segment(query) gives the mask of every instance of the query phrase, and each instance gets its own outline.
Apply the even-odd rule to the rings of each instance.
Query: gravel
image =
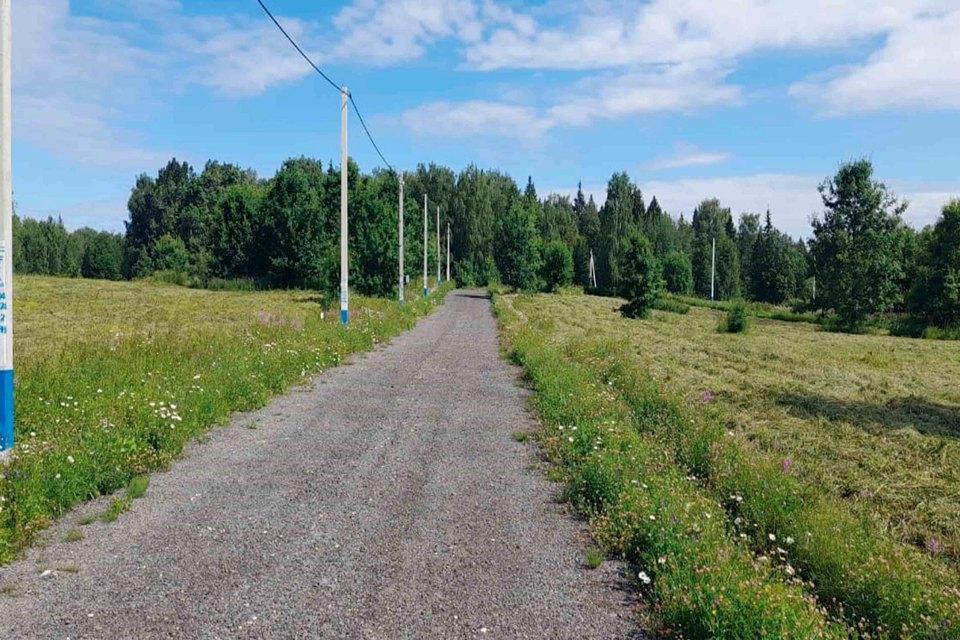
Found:
[[[514,442],[512,432],[534,427],[525,409],[527,391],[517,385],[518,371],[499,358],[496,325],[485,295],[457,290],[443,307],[390,345],[315,378],[313,385],[278,398],[259,412],[238,416],[231,427],[212,431],[208,444],[196,445],[168,472],[155,475],[144,498],[112,525],[99,522],[83,527],[84,539],[66,544],[64,537],[82,515],[106,508],[108,497],[82,506],[63,517],[24,558],[0,571],[0,638],[626,638],[639,634],[628,607],[636,602],[619,564],[608,561],[592,572],[582,559],[587,547],[584,524],[566,513],[536,462],[536,444]]]

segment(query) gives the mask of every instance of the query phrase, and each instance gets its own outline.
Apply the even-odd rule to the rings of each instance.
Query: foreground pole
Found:
[[[12,33],[11,0],[0,0],[0,456],[14,446],[14,431],[13,398],[14,386],[13,363],[13,332],[12,317],[13,301],[12,196],[12,68],[11,64],[12,48],[11,44]]]
[[[341,296],[341,321],[343,325],[348,325],[348,180],[347,125],[348,118],[347,103],[348,93],[346,85],[341,87],[342,97],[341,122],[342,126],[341,183]]]
[[[446,279],[449,283],[450,279],[450,225],[448,221],[447,234],[447,250],[446,257],[447,255],[446,266]]]
[[[440,238],[441,234],[440,227],[440,215],[439,206],[436,207],[437,217],[437,224],[436,228],[437,236],[437,283],[438,289],[441,284],[441,253]]]
[[[428,267],[427,263],[428,257],[428,235],[427,216],[428,202],[427,195],[425,192],[424,197],[423,218],[424,222],[423,245],[424,250],[423,257],[423,294],[426,298],[428,294]]]
[[[404,179],[403,172],[399,172],[399,304],[402,306],[404,302],[404,195],[403,191],[404,183]]]

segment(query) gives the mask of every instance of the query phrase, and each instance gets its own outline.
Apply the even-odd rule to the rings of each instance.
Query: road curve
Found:
[[[201,639],[252,638],[626,638],[637,633],[627,608],[631,597],[612,562],[592,572],[583,565],[584,528],[556,502],[556,490],[533,465],[535,446],[514,442],[511,432],[532,427],[525,409],[527,391],[516,385],[517,370],[498,358],[497,330],[488,299],[478,292],[455,291],[442,308],[388,346],[317,377],[311,387],[293,392],[213,433],[208,444],[195,446],[171,471],[155,475],[147,495],[115,523],[83,526],[84,540],[65,544],[63,537],[81,515],[105,508],[103,499],[69,513],[46,534],[49,546],[31,549],[22,560],[0,570],[0,585],[12,585],[0,597],[0,638],[178,638]]]

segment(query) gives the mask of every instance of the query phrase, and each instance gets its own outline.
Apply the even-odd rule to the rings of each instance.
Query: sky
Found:
[[[532,175],[539,193],[574,193],[579,183],[601,203],[609,176],[623,170],[670,214],[690,216],[698,201],[715,196],[735,214],[770,210],[775,225],[794,236],[809,236],[809,216],[823,211],[816,186],[848,159],[871,158],[878,178],[911,203],[904,218],[918,228],[935,221],[943,205],[960,191],[960,0],[447,0],[264,0],[285,28],[334,83],[347,85],[388,163],[403,170],[431,160],[459,171],[471,163],[508,172],[522,185]],[[299,56],[253,0],[13,0],[14,193],[21,215],[61,215],[66,225],[122,231],[130,189],[140,173],[154,175],[172,156],[201,170],[208,158],[235,163],[269,177],[287,157],[311,156],[340,164],[340,95]],[[365,172],[383,164],[351,112],[348,151]]]

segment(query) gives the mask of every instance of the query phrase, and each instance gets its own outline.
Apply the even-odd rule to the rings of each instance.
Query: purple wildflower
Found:
[[[705,391],[702,397],[702,401],[705,403],[710,403],[713,399],[714,397],[711,391]]]
[[[942,547],[935,538],[931,538],[926,545],[928,552],[935,554],[941,553],[944,549]]]
[[[784,475],[789,475],[791,467],[791,462],[790,458],[784,458],[782,465],[782,471]]]

